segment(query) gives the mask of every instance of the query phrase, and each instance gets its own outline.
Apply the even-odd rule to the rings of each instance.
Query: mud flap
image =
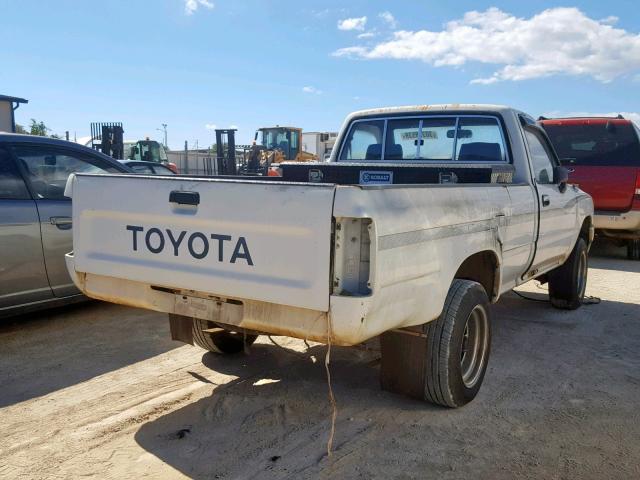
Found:
[[[193,345],[193,318],[181,315],[169,314],[170,331],[172,340],[179,341]]]
[[[427,359],[427,339],[419,325],[408,329],[388,331],[381,335],[381,389],[419,399],[424,399],[425,380],[425,371]]]

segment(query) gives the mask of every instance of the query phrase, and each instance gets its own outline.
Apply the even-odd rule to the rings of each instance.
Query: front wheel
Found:
[[[194,344],[206,350],[219,354],[231,354],[240,353],[253,344],[257,338],[257,335],[250,335],[245,333],[229,331],[218,327],[212,322],[196,318],[193,318],[193,324],[192,331]]]
[[[588,251],[586,241],[579,237],[569,257],[564,264],[548,273],[549,296],[551,303],[555,308],[571,310],[577,309],[582,304],[584,297],[587,283],[588,267]]]

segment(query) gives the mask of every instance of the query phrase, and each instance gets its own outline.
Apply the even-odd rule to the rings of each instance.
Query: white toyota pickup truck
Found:
[[[338,345],[354,345],[381,335],[381,381],[383,388],[451,407],[462,406],[476,396],[485,375],[491,344],[490,304],[518,285],[536,278],[548,284],[551,303],[558,308],[576,309],[583,299],[587,277],[587,252],[593,237],[593,206],[591,198],[568,180],[545,133],[530,116],[509,107],[459,104],[376,109],[354,113],[346,119],[329,163],[281,164],[282,177],[166,177],[78,174],[69,179],[66,194],[73,198],[73,252],[67,255],[67,266],[78,288],[90,297],[169,313],[173,338],[219,353],[237,353],[252,343],[259,334],[283,335]]]

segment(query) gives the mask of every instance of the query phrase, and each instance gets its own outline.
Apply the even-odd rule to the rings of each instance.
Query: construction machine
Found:
[[[246,172],[252,174],[261,173],[265,174],[271,165],[287,161],[300,162],[308,162],[317,161],[318,157],[313,154],[302,150],[302,129],[294,127],[286,127],[277,126],[260,128],[256,132],[253,143],[250,150],[246,167]]]

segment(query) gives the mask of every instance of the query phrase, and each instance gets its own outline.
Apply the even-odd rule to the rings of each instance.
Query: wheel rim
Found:
[[[483,306],[477,305],[472,311],[467,319],[463,334],[460,363],[463,382],[467,388],[473,388],[477,383],[482,373],[486,358],[486,354],[488,347],[488,316]]]
[[[578,267],[578,277],[577,281],[578,291],[578,298],[581,299],[584,297],[586,289],[587,275],[588,265],[587,254],[584,250],[580,255]]]

